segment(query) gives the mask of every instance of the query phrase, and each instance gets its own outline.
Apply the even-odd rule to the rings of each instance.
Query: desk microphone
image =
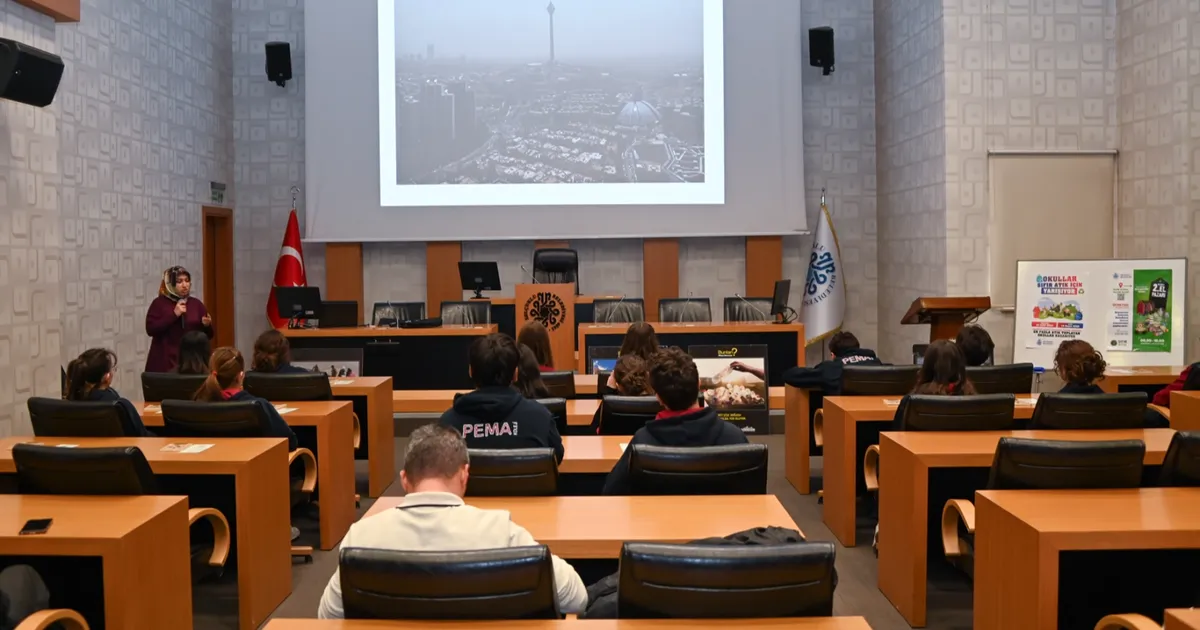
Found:
[[[768,314],[763,311],[757,306],[749,301],[740,294],[735,293],[735,297],[736,297],[749,306],[764,317],[764,321],[772,319]]]
[[[605,322],[607,324],[612,324],[612,319],[619,306],[626,298],[626,294],[622,294],[619,300],[615,303],[611,307]]]
[[[531,279],[533,284],[538,284],[539,282],[534,274],[532,273],[522,264],[519,268]]]

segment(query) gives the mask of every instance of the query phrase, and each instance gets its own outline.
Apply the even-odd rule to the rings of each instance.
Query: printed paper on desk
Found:
[[[161,413],[161,406],[156,404],[148,404],[143,407],[143,413],[154,414]]]
[[[1015,402],[1016,406],[1035,406],[1038,401],[1039,394],[1034,394],[1027,398],[1017,398]]]
[[[353,380],[341,379],[336,380],[331,380],[330,382],[331,386],[344,386],[353,384]]]
[[[890,406],[897,406],[901,403],[901,399],[884,399],[883,401],[885,405]]]
[[[281,415],[289,413],[296,410],[296,408],[285,406],[287,405],[275,405],[275,408]]]
[[[628,445],[628,443],[619,443],[620,449],[623,453],[625,451]]]
[[[179,443],[177,444],[169,444],[160,449],[161,452],[174,452],[188,454],[194,454],[203,452],[213,447],[215,444],[201,444]]]

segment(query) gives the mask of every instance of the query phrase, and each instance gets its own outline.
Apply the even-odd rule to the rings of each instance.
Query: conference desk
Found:
[[[628,444],[631,436],[563,436],[564,457],[558,468],[559,474],[608,474],[621,456]]]
[[[482,509],[508,510],[512,521],[528,530],[536,541],[547,546],[558,556],[571,559],[617,559],[624,542],[683,543],[702,538],[724,536],[755,527],[776,526],[800,530],[774,495],[730,495],[726,496],[616,496],[594,497],[467,497],[465,502]],[[376,500],[364,518],[400,505],[404,498],[387,496]]]
[[[783,372],[788,368],[804,364],[805,354],[805,338],[803,325],[798,323],[780,324],[768,322],[704,323],[679,323],[651,322],[660,344],[666,346],[678,346],[684,350],[693,345],[721,346],[738,345],[767,345],[767,385],[783,386]],[[582,324],[578,325],[579,347],[577,354],[577,371],[582,374],[587,372],[589,347],[621,347],[629,323],[616,324]]]
[[[393,413],[440,414],[452,407],[456,395],[467,392],[471,390],[397,390],[392,393],[392,409]],[[589,426],[595,413],[598,409],[601,401],[597,399],[575,399],[566,401],[569,426]]]
[[[312,434],[302,431],[296,432],[301,446],[313,451],[317,464],[317,491],[320,495],[318,512],[321,549],[333,549],[344,536],[355,519],[354,425],[351,403],[344,401],[308,401],[302,402],[273,403],[284,419],[292,428],[307,428],[315,431],[315,441]],[[161,405],[154,403],[134,402],[133,406],[140,414],[145,425],[149,427],[163,427]],[[210,442],[207,438],[175,438],[175,441]]]
[[[1124,388],[1151,389],[1160,388],[1172,383],[1187,366],[1161,366],[1121,367],[1109,366],[1105,372],[1105,378],[1096,383],[1107,393],[1117,393]]]
[[[246,629],[257,627],[292,591],[292,581],[289,533],[290,497],[287,441],[279,438],[233,438],[192,440],[179,438],[37,438],[26,436],[0,439],[0,487],[14,486],[15,468],[11,451],[15,444],[29,442],[50,445],[73,445],[79,447],[137,447],[143,452],[165,492],[172,492],[191,485],[189,479],[207,483],[197,493],[177,492],[189,496],[190,507],[211,507],[221,510],[230,524],[233,541],[229,563],[237,562],[239,626]],[[212,444],[210,448],[197,453],[163,451],[165,447],[184,443]],[[137,579],[138,588],[129,590],[141,597],[142,579]],[[227,503],[227,492],[233,493],[232,509]],[[189,585],[181,592],[191,594]]]
[[[1164,615],[1165,621],[1163,630],[1200,630],[1200,609],[1170,609],[1166,610]]]
[[[506,333],[515,338],[517,334],[515,297],[498,297],[494,298],[487,298],[491,305],[491,323],[497,324],[499,332]],[[590,323],[594,321],[594,301],[606,299],[618,300],[623,296],[597,296],[577,295],[574,299],[575,324]],[[576,347],[578,347],[578,328],[576,328]]]
[[[79,497],[0,495],[0,556],[68,557],[99,560],[103,589],[103,619],[99,610],[79,610],[92,626],[126,630],[156,630],[166,627],[182,630],[193,628],[188,506],[188,498],[176,496]],[[54,519],[46,533],[37,535],[19,535],[24,522],[32,519]],[[96,592],[94,586],[78,584],[59,575],[46,577],[51,584],[62,581],[68,594],[75,585],[84,591]],[[72,596],[51,590],[69,606]]]
[[[596,396],[598,393],[598,384],[597,375],[593,374],[584,374],[576,373],[574,378],[575,390],[577,396]],[[771,410],[781,410],[785,408],[785,386],[771,386],[769,389],[769,405]]]
[[[963,432],[885,432],[880,434],[879,514],[879,587],[912,627],[923,627],[926,622],[926,587],[931,515],[939,515],[932,523],[940,528],[940,515],[944,502],[936,498],[931,505],[931,472],[936,474],[939,469],[980,469],[980,484],[986,483],[985,471],[991,467],[998,442],[1003,437],[1076,441],[1139,439],[1146,443],[1145,465],[1160,465],[1175,431],[1168,429],[1134,429],[1130,430],[1094,430]],[[831,494],[828,490],[825,495],[827,511]],[[960,479],[967,476],[960,470],[954,470]],[[1005,627],[1016,628],[1026,626],[1011,625]]]
[[[397,476],[394,447],[394,427],[391,397],[393,389],[392,377],[357,377],[352,378],[331,378],[330,383],[335,399],[350,401],[360,422],[360,441],[354,452],[355,459],[366,459],[368,463],[368,497],[380,497]]]
[[[446,325],[441,327],[404,329],[366,326],[353,328],[303,329],[280,329],[289,339],[295,361],[315,361],[339,364],[361,361],[361,376],[392,377],[394,389],[459,389],[472,387],[468,372],[468,348],[475,339],[499,331],[495,324],[485,325]]]
[[[1169,420],[1171,428],[1181,431],[1195,431],[1200,430],[1200,391],[1176,391],[1171,393],[1170,399],[1171,403]]]
[[[863,461],[862,453],[869,444],[859,444],[859,423],[876,423],[881,431],[891,424],[902,397],[858,396],[831,396],[824,398],[823,445],[823,521],[844,546],[851,547],[856,545],[857,492]],[[1029,419],[1036,404],[1036,397],[1029,395],[1018,395],[1014,416],[1020,419]],[[786,442],[789,448],[799,447],[798,441],[789,435]]]
[[[701,619],[641,619],[595,620],[566,619],[558,620],[480,621],[413,621],[274,619],[265,626],[266,630],[428,630],[432,628],[439,630],[677,630],[697,628],[725,629],[738,628],[781,630],[871,630],[863,617],[812,617],[805,618]]]
[[[980,491],[975,498],[976,516],[974,599],[974,629],[979,630],[1003,629],[1052,630],[1058,626],[1060,553],[1065,551],[1115,550],[1200,549],[1200,488],[1144,488],[1115,490],[1006,491]]]

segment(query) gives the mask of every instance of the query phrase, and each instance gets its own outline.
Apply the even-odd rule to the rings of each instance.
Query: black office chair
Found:
[[[987,484],[988,490],[1116,489],[1141,487],[1146,444],[1140,440],[1078,441],[1040,440],[1003,437],[999,441]],[[970,500],[952,499],[944,505],[941,526],[943,545],[946,555],[970,573],[973,568],[973,542],[975,527],[975,509]]]
[[[533,278],[537,283],[560,284],[575,284],[575,295],[579,294],[578,270],[579,266],[578,254],[576,250],[567,248],[542,248],[534,251],[533,258]]]
[[[440,316],[444,325],[473,325],[490,324],[491,304],[490,300],[472,300],[470,301],[443,301],[440,306]]]
[[[1200,487],[1200,432],[1189,432],[1181,431],[1175,433],[1169,446],[1162,465],[1159,481],[1159,486],[1170,487]]]
[[[773,305],[773,299],[769,297],[764,298],[752,297],[747,298],[727,297],[724,300],[724,321],[729,322],[771,321],[775,319],[770,313]]]
[[[120,401],[88,402],[67,401],[58,399],[32,397],[26,400],[35,437],[142,437],[142,433],[135,426],[127,405]]]
[[[602,398],[608,395],[617,395],[619,392],[613,389],[608,386],[608,380],[614,371],[610,370],[597,370],[596,374],[597,382],[597,394]]]
[[[559,615],[551,554],[545,544],[536,546],[466,551],[400,551],[364,548],[342,548],[339,558],[340,579],[345,619],[483,620],[488,619],[558,619]]]
[[[535,400],[549,411],[554,420],[560,435],[566,435],[568,431],[568,423],[567,400],[564,398],[541,398]]]
[[[601,405],[601,416],[600,435],[633,435],[636,431],[655,418],[663,408],[655,396],[628,396],[610,395],[603,397]]]
[[[155,403],[170,399],[177,400],[191,400],[204,383],[208,374],[187,374],[143,372],[141,378],[144,401]]]
[[[645,321],[645,313],[644,300],[640,298],[625,298],[623,299],[596,299],[593,303],[593,321],[598,324],[627,323],[632,323]]]
[[[1033,386],[1034,367],[1032,363],[1021,363],[1008,365],[967,367],[967,376],[978,394],[1030,394]]]
[[[906,365],[894,366],[848,365],[843,368],[840,396],[903,396],[911,392],[918,378],[919,367]],[[823,409],[816,409],[813,418],[813,438],[815,446],[823,446]]]
[[[156,495],[163,493],[145,456],[138,447],[82,448],[67,448],[21,443],[14,445],[12,452],[19,493],[46,495],[123,496]],[[190,508],[188,512],[189,524],[193,525],[202,518],[211,526],[211,542],[208,537],[196,536],[199,543],[192,546],[192,558],[211,567],[224,567],[230,551],[231,539],[229,522],[220,511],[210,508]]]
[[[524,448],[520,449],[469,449],[470,473],[466,492],[467,496],[553,496],[557,494],[558,482],[558,471],[556,458],[553,448]]]
[[[575,373],[571,371],[554,371],[552,372],[542,372],[541,375],[542,380],[548,391],[550,397],[572,399],[576,397],[575,380]]]
[[[659,322],[712,322],[711,304],[708,297],[702,298],[665,298],[658,300]]]
[[[1030,423],[1030,429],[1134,429],[1143,427],[1147,398],[1144,392],[1109,394],[1080,394],[1046,393],[1039,396]]]
[[[768,450],[765,444],[745,444],[701,447],[664,447],[633,443],[626,448],[631,449],[629,463],[630,495],[709,495],[766,494]]]
[[[618,615],[622,618],[766,618],[831,616],[835,585],[835,546],[828,542],[819,542],[757,546],[710,546],[627,542],[623,545],[619,564]]]
[[[426,311],[424,302],[376,302],[373,307],[372,320],[373,325],[382,327],[397,326],[400,322],[425,319]]]

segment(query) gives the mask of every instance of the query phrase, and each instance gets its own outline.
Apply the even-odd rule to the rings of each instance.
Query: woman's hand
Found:
[[[202,324],[205,326],[211,326],[211,324],[212,320],[210,315],[206,313],[202,318]]]
[[[187,311],[187,307],[186,300],[181,300],[176,303],[174,310],[175,317],[179,317],[185,315]]]

